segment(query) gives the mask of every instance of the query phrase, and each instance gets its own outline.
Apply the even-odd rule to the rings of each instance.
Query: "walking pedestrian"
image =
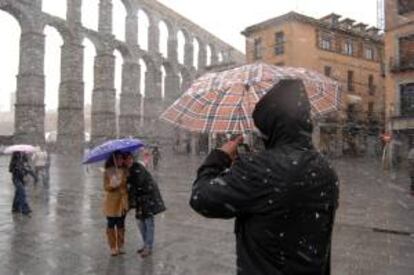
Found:
[[[414,146],[413,144],[410,150],[409,149],[408,158],[409,172],[411,183],[410,187],[411,195],[414,195]]]
[[[338,180],[335,172],[326,161],[314,148],[311,137],[312,127],[309,102],[301,80],[284,80],[275,85],[256,105],[253,115],[255,126],[261,131],[266,150],[237,157],[236,148],[242,141],[241,137],[226,143],[218,150],[213,150],[199,169],[193,188],[190,204],[195,211],[208,218],[236,218],[235,226],[238,275],[301,274],[330,274],[330,261],[331,239],[335,213],[338,203]]]
[[[104,175],[104,189],[106,192],[104,203],[104,213],[107,219],[107,227],[106,231],[107,239],[111,252],[112,256],[125,253],[123,249],[125,234],[125,218],[128,208],[128,199],[126,177],[126,171],[123,166],[124,163],[122,154],[120,152],[116,152],[106,160]]]
[[[161,158],[161,154],[159,150],[158,146],[154,146],[152,150],[152,157],[153,163],[153,167],[156,171],[158,169],[158,165]]]
[[[151,153],[148,148],[144,148],[143,151],[143,161],[145,168],[149,168],[149,167],[151,160]]]
[[[24,215],[30,216],[31,210],[27,202],[24,178],[27,172],[25,169],[24,158],[25,153],[21,152],[14,152],[12,155],[11,160],[9,164],[9,171],[12,175],[12,179],[15,189],[15,193],[12,206],[12,213],[21,213]]]
[[[125,154],[125,164],[128,169],[128,180],[130,202],[135,208],[135,216],[137,220],[137,224],[143,241],[143,246],[137,252],[144,258],[152,254],[154,241],[154,233],[155,227],[154,216],[166,210],[162,197],[156,182],[148,171],[143,165],[135,161],[132,154]]]
[[[47,163],[51,161],[50,160],[47,152],[40,147],[38,147],[39,149],[38,151],[34,153],[32,159],[34,166],[34,172],[38,182],[41,176],[44,187],[48,186],[48,172],[50,163]]]

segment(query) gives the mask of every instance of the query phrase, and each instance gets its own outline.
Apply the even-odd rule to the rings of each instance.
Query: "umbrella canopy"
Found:
[[[3,153],[6,154],[12,154],[15,152],[33,153],[34,153],[40,150],[36,147],[31,145],[25,144],[17,144],[19,145],[14,145],[6,147]]]
[[[161,115],[161,119],[193,132],[216,133],[243,133],[255,130],[252,118],[252,113],[257,102],[276,84],[283,79],[301,79],[306,87],[306,92],[310,101],[312,116],[317,117],[339,110],[341,104],[340,87],[339,83],[315,71],[302,68],[280,67],[262,63],[254,64],[246,65],[230,70],[217,73],[208,73],[195,81],[190,88]]]
[[[110,140],[94,148],[88,152],[85,156],[83,160],[83,164],[87,164],[101,161],[105,160],[112,155],[115,151],[128,152],[132,152],[138,149],[144,145],[141,140],[137,139],[125,138],[127,139],[120,139]]]

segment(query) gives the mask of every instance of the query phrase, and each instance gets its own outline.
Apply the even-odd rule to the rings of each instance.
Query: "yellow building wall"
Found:
[[[362,111],[368,112],[368,102],[374,102],[374,112],[383,112],[385,97],[384,99],[385,80],[382,74],[381,66],[380,62],[373,61],[362,58],[352,57],[335,52],[332,52],[319,49],[317,38],[317,30],[314,25],[306,24],[300,22],[292,21],[276,26],[274,26],[263,29],[252,34],[247,39],[246,47],[247,59],[248,63],[259,61],[254,59],[254,38],[261,37],[264,48],[261,61],[273,64],[278,64],[282,63],[286,66],[301,67],[315,70],[323,74],[325,66],[330,66],[332,69],[332,77],[338,80],[342,84],[344,106],[348,103],[346,94],[359,95],[362,99]],[[275,32],[283,31],[286,39],[284,55],[276,55],[273,53]],[[347,82],[348,70],[354,71],[354,92],[349,92],[347,88]],[[369,75],[373,75],[376,88],[375,95],[369,95],[368,83]],[[382,49],[375,54],[382,54]]]

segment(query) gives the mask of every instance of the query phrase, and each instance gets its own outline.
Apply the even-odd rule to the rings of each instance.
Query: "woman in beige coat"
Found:
[[[111,251],[111,255],[114,256],[125,253],[123,249],[125,232],[125,218],[128,208],[128,199],[126,177],[127,179],[126,171],[123,166],[123,156],[119,153],[115,153],[110,157],[108,158],[105,164],[104,181],[104,189],[106,192],[104,203],[104,213],[107,218],[107,228],[106,232],[108,241]]]

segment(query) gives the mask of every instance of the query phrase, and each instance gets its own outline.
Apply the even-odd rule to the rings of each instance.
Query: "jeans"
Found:
[[[150,249],[150,251],[153,247],[154,239],[154,230],[155,226],[154,221],[154,217],[153,216],[143,219],[137,219],[137,224],[141,234],[144,244],[145,247]]]
[[[24,214],[27,214],[31,212],[30,208],[27,202],[25,188],[22,179],[16,176],[13,176],[12,180],[15,187],[15,195],[13,200],[12,211],[15,212],[20,212]]]

